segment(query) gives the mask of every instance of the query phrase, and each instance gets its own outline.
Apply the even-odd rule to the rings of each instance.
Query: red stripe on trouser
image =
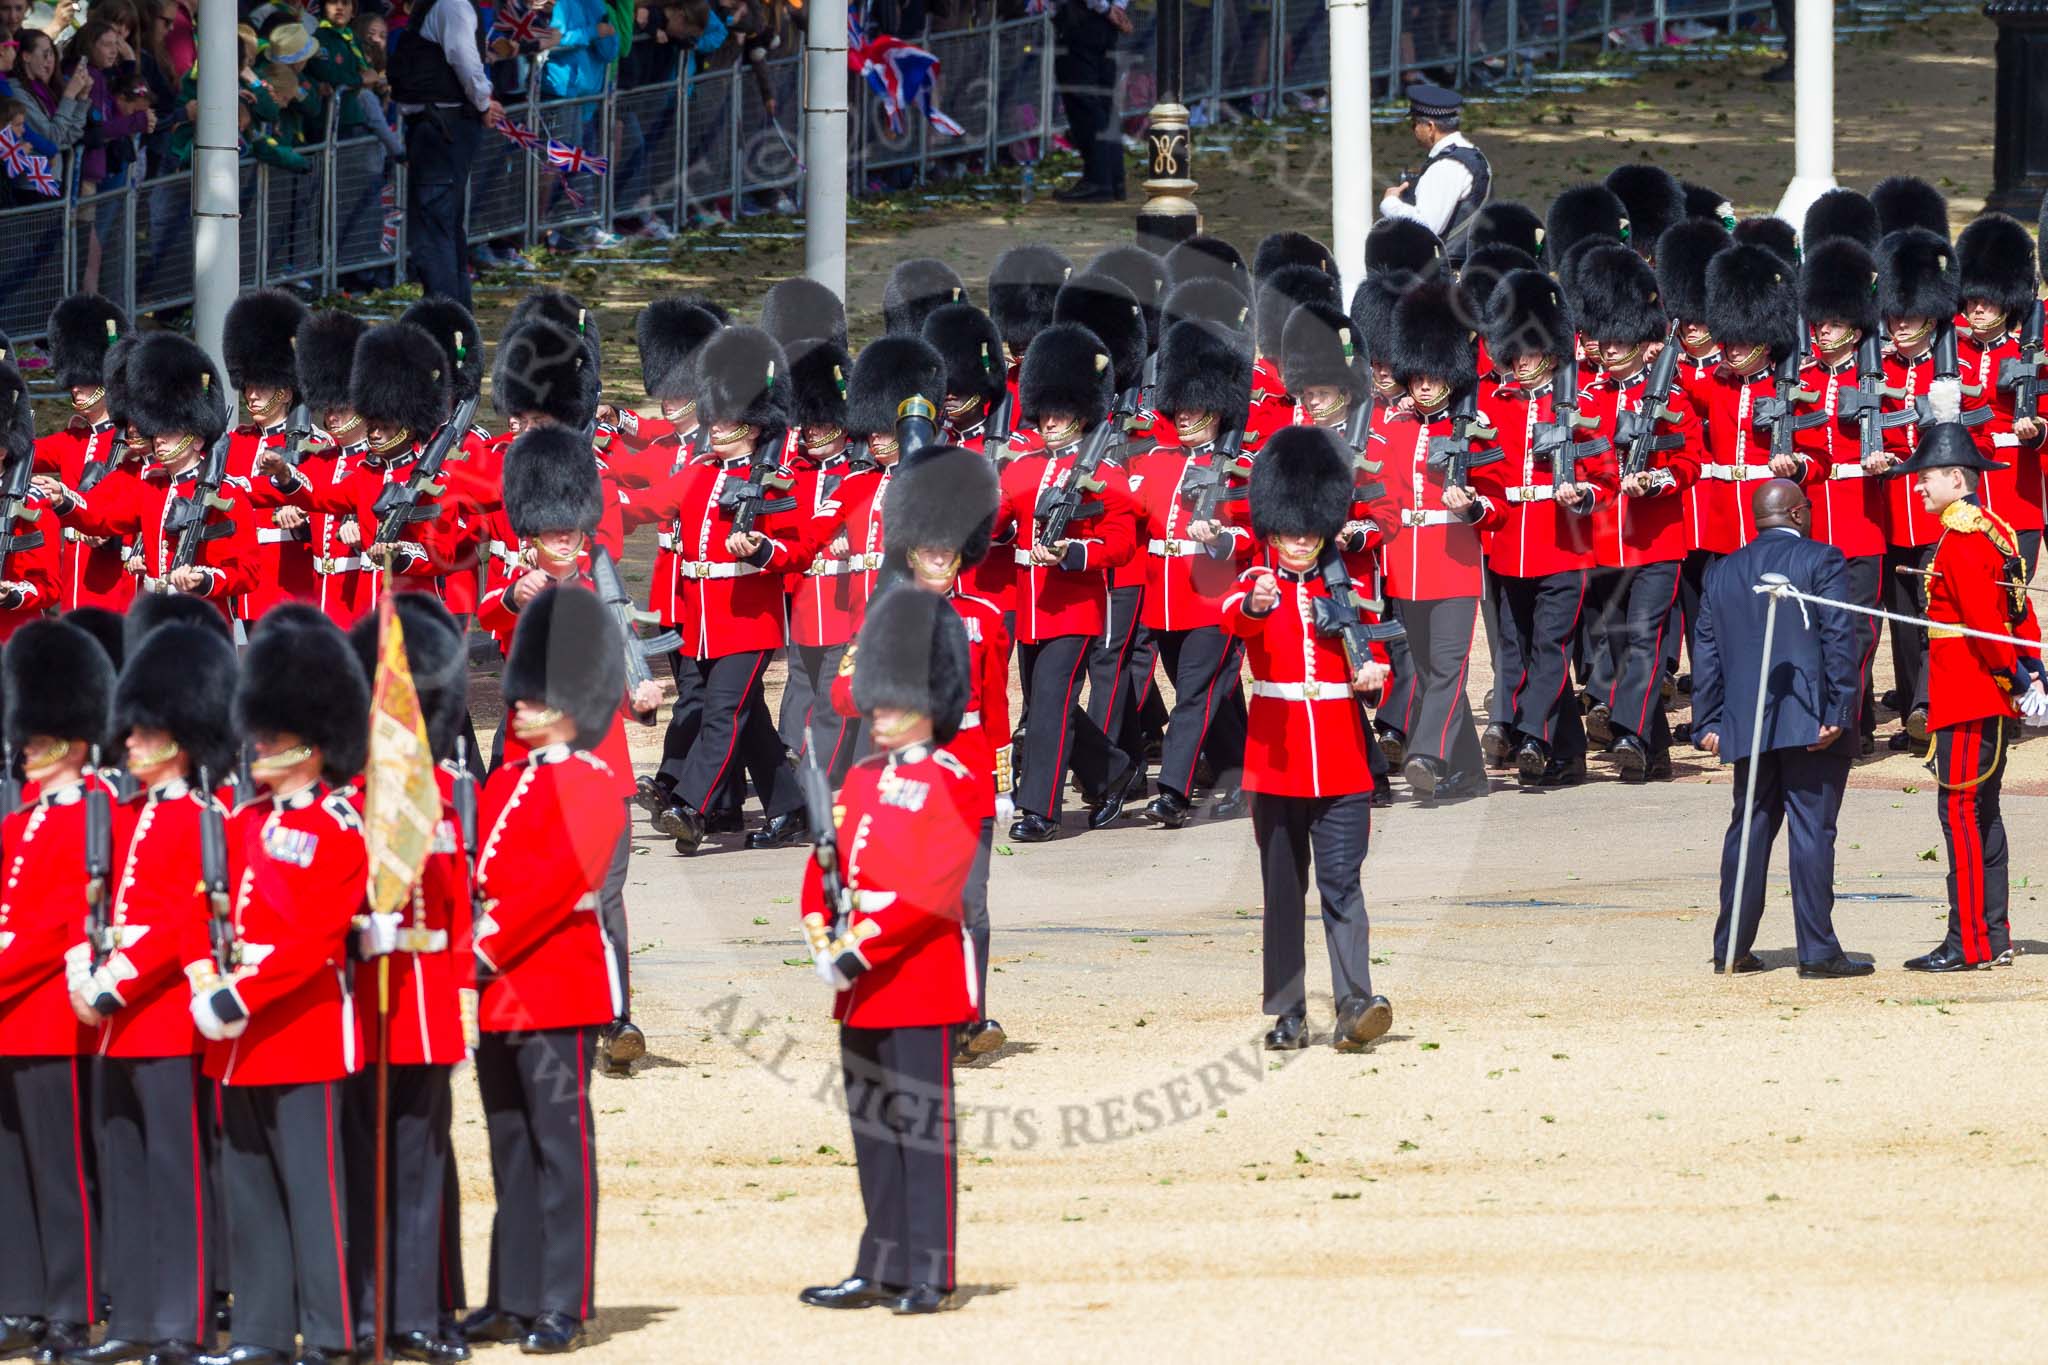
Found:
[[[1237,673],[1236,647],[1233,642],[1226,645],[1223,655],[1205,691],[1201,726],[1191,753],[1190,765],[1182,786],[1176,789],[1184,796],[1189,796],[1195,769],[1199,764],[1203,745],[1216,713],[1215,697],[1217,686],[1227,677],[1234,680]],[[1161,782],[1166,780],[1162,771]],[[1184,639],[1182,649],[1187,647]]]
[[[1073,669],[1057,722],[1060,736],[1055,751],[1043,814],[1049,818],[1057,801],[1060,785],[1065,776],[1067,749],[1071,736],[1075,691],[1086,668],[1088,651],[1083,648],[1076,651]]]
[[[335,1173],[336,1169],[334,1139],[335,1121],[333,1109],[334,1084],[329,1083],[322,1086],[325,1119],[323,1124],[330,1200],[330,1215],[333,1228],[339,1291],[340,1317],[344,1339],[342,1344],[345,1350],[353,1351],[354,1347],[352,1310],[347,1275],[347,1260]]]
[[[1449,759],[1449,733],[1455,722],[1457,707],[1455,703],[1448,707],[1443,728],[1439,738],[1439,751],[1447,763]],[[1470,644],[1469,635],[1465,651],[1460,665],[1456,690],[1459,698],[1464,696],[1470,659]]]
[[[76,1179],[82,1223],[84,1259],[85,1297],[88,1314],[98,1314],[98,1300],[93,1280],[93,1271],[96,1260],[92,1239],[93,1204],[87,1185],[83,1158],[84,1120],[79,1100],[78,1081],[78,1058],[70,1058],[71,1102],[73,1117],[74,1172]]]
[[[1982,891],[1982,849],[1977,822],[1975,784],[1981,759],[1981,722],[1971,721],[1950,730],[1949,817],[1952,871],[1956,884],[1956,912],[1964,957],[1971,962],[1985,961],[1989,957]]]
[[[955,1247],[957,1172],[957,1151],[954,1128],[953,1079],[951,1063],[952,1029],[946,1026],[938,1031],[941,1051],[940,1065],[942,1078],[942,1138],[945,1148],[946,1174],[946,1255],[942,1287],[949,1291],[956,1286]]]
[[[768,652],[760,652],[757,656],[757,665],[739,696],[734,712],[734,721],[726,753],[706,790],[703,798],[705,805],[709,806],[731,764],[741,729],[747,720],[748,705],[754,685],[765,668],[768,657]]]
[[[582,1246],[584,1268],[580,1317],[585,1320],[590,1318],[594,1284],[594,1211],[592,1186],[593,1166],[591,1157],[587,1099],[588,1065],[586,1058],[587,1032],[578,1029],[577,1036],[578,1118],[580,1159],[579,1163],[583,1186]]]
[[[1647,718],[1652,706],[1652,697],[1661,698],[1662,642],[1672,615],[1672,607],[1677,604],[1682,586],[1682,572],[1674,574],[1671,599],[1658,617],[1658,625],[1651,651],[1650,677],[1644,692],[1643,707],[1633,731],[1640,739],[1647,728]],[[1618,691],[1619,681],[1626,667],[1626,655],[1622,667],[1616,669],[1615,681],[1610,689],[1609,700],[1610,712]],[[1628,593],[1623,593],[1623,611],[1626,619]]]
[[[211,1290],[206,1257],[207,1230],[205,1215],[205,1181],[199,1122],[200,1096],[197,1090],[200,1081],[194,1075],[193,1082],[195,1088],[190,1109],[190,1135],[192,1146],[193,1190],[196,1235],[195,1260],[198,1268],[195,1330],[192,1340],[203,1343],[208,1341],[211,1318]]]
[[[1545,730],[1550,730],[1550,722],[1556,717],[1559,701],[1565,694],[1571,679],[1571,665],[1570,650],[1583,610],[1588,576],[1582,571],[1580,575],[1580,592],[1572,620],[1560,642],[1561,668],[1559,686],[1545,713]]]

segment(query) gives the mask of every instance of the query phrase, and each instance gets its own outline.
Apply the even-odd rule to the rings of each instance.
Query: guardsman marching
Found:
[[[232,713],[237,661],[224,632],[208,624],[171,623],[139,638],[114,690],[112,735],[125,747],[125,766],[141,790],[116,812],[120,854],[109,891],[111,903],[104,932],[74,948],[73,1006],[82,1018],[103,1019],[94,1102],[106,1293],[112,1305],[105,1341],[74,1358],[91,1362],[150,1358],[169,1365],[195,1357],[212,1336],[214,1269],[208,1251],[220,1239],[209,1181],[213,1094],[201,1070],[202,1042],[191,1017],[183,950],[207,937],[211,908],[205,874],[205,822],[224,833],[227,815],[212,786],[234,770],[237,746]]]
[[[942,436],[947,443],[977,452],[999,468],[1010,458],[1009,438],[1014,425],[1015,407],[1006,378],[1005,345],[993,319],[969,304],[953,304],[940,308],[927,317],[922,335],[946,362],[946,389]],[[977,564],[963,571],[967,592],[994,605],[1004,616],[1008,633],[1014,620],[1017,568],[1010,554],[985,555]]]
[[[1074,272],[1070,259],[1049,246],[1033,243],[1008,248],[997,257],[990,270],[987,296],[989,317],[998,330],[1002,342],[1008,391],[1014,407],[1017,398],[1022,359],[1038,333],[1052,324],[1057,294]]]
[[[72,1006],[68,981],[92,967],[70,951],[82,937],[90,894],[106,895],[106,879],[117,860],[111,787],[92,770],[95,747],[106,736],[114,678],[111,665],[97,641],[74,625],[43,621],[23,625],[8,641],[4,656],[7,744],[36,788],[35,800],[0,823],[6,870],[0,893],[0,1211],[14,1243],[0,1260],[0,1351],[36,1351],[49,1360],[89,1343],[90,1324],[99,1317],[101,1252],[83,1153],[90,1137],[91,1054],[100,1034]]]
[[[47,514],[58,485],[50,475],[34,475],[30,493],[14,508],[0,516],[0,641],[9,638],[21,626],[42,617],[59,599],[58,579],[61,568],[57,517]],[[35,459],[34,420],[25,379],[13,365],[0,361],[0,465],[10,477]]]
[[[233,1299],[232,1348],[214,1361],[254,1364],[345,1361],[358,1346],[351,1301],[344,1210],[348,1208],[343,1082],[365,1064],[363,1036],[350,986],[352,924],[363,903],[368,866],[361,823],[341,787],[357,777],[367,756],[369,687],[344,634],[327,619],[293,612],[261,622],[244,655],[235,700],[238,727],[254,754],[249,768],[262,793],[238,808],[227,831],[233,893],[224,951],[195,928],[184,952],[192,1018],[207,1041],[206,1072],[221,1085],[219,1179]]]
[[[238,392],[249,419],[232,430],[226,471],[232,476],[251,481],[259,452],[287,446],[291,412],[303,399],[296,370],[294,340],[308,316],[308,308],[296,295],[282,289],[261,289],[242,294],[228,309],[223,328],[223,361],[229,384]],[[310,533],[304,517],[264,509],[254,514],[254,583],[237,601],[236,618],[250,626],[278,601],[309,598],[312,585]]]
[[[1250,521],[1264,549],[1223,605],[1223,629],[1246,644],[1252,679],[1245,772],[1264,883],[1264,1013],[1275,1018],[1264,1044],[1271,1051],[1307,1046],[1304,930],[1307,869],[1313,861],[1333,979],[1338,1050],[1356,1050],[1388,1031],[1392,1006],[1371,990],[1368,923],[1361,881],[1371,825],[1370,727],[1359,699],[1384,689],[1390,672],[1381,653],[1352,665],[1341,638],[1323,632],[1315,603],[1332,597],[1320,567],[1351,514],[1355,493],[1352,454],[1337,435],[1321,428],[1289,427],[1273,435],[1251,471]]]
[[[2029,599],[2016,534],[1976,500],[1982,477],[1996,468],[1960,421],[1960,386],[1951,380],[1929,392],[1935,420],[1912,457],[1892,472],[1910,476],[1926,515],[1941,526],[1923,579],[1928,627],[1928,727],[1934,739],[1929,761],[1939,789],[1939,817],[1948,851],[1950,904],[1947,935],[1937,948],[1904,964],[1909,970],[1937,972],[2010,965],[2013,951],[2008,920],[2008,844],[1999,804],[2007,751],[2022,715],[2035,724],[2048,717],[2048,673],[2041,664],[2038,625]],[[1965,634],[1965,630],[2037,642],[2027,647]]]
[[[949,748],[967,706],[971,663],[960,616],[938,595],[899,585],[888,589],[871,605],[857,642],[853,697],[874,737],[876,752],[853,767],[838,797],[835,867],[845,895],[829,895],[817,858],[807,865],[799,910],[819,975],[834,988],[844,1087],[866,1217],[852,1276],[836,1285],[806,1288],[799,1298],[811,1306],[849,1309],[883,1305],[903,1314],[940,1311],[956,1287],[957,1117],[952,1074],[956,1030],[978,1016],[978,975],[962,902],[977,859],[977,832],[989,789]]]
[[[1666,230],[1658,242],[1656,271],[1659,297],[1674,324],[1673,335],[1680,350],[1675,391],[1703,425],[1706,411],[1700,393],[1720,363],[1721,350],[1706,321],[1707,297],[1706,270],[1713,257],[1732,243],[1726,229],[1712,219],[1690,218]],[[1706,493],[1697,480],[1683,492],[1688,548],[1680,569],[1679,628],[1671,632],[1666,646],[1665,671],[1676,673],[1682,645],[1698,619],[1705,572],[1716,556],[1702,534],[1706,514],[1700,505]]]
[[[2015,388],[2005,377],[2008,365],[2024,371],[2019,330],[2039,307],[2034,242],[2023,225],[2003,213],[1987,213],[1969,224],[1956,239],[1961,327],[1958,337],[1959,369],[1966,396],[1974,392],[1988,398],[1993,414],[1987,425],[1992,449],[2008,468],[1986,471],[1979,488],[1984,510],[2008,523],[2015,531],[2029,582],[2038,560],[2044,520],[2041,502],[2043,422],[2038,412],[2017,412]]]
[[[476,876],[482,908],[473,928],[481,991],[476,1071],[491,1144],[497,1199],[491,1242],[490,1301],[462,1324],[469,1343],[518,1341],[527,1353],[559,1353],[579,1346],[593,1309],[599,1175],[589,1085],[602,1029],[626,1004],[598,909],[600,884],[628,825],[615,774],[592,750],[614,726],[625,683],[622,639],[605,606],[590,591],[571,585],[546,588],[522,608],[503,675],[509,734],[524,750],[495,770],[482,793]]]
[[[108,354],[129,332],[128,318],[119,308],[95,295],[77,293],[59,302],[49,318],[49,349],[57,383],[69,393],[73,414],[63,429],[36,441],[37,472],[52,473],[69,486],[78,487],[87,468],[100,469],[92,481],[110,477],[120,453],[124,475],[136,467],[124,445],[125,435],[111,411],[107,369]],[[84,538],[74,528],[62,530],[58,598],[64,611],[85,604],[123,610],[135,594],[134,580],[122,566],[125,545],[117,538]],[[46,538],[59,535],[54,525],[45,531]]]
[[[441,500],[454,511],[454,545],[461,557],[440,580],[442,602],[465,628],[475,612],[490,551],[480,531],[498,505],[502,444],[481,426],[472,424],[450,451],[437,481],[447,488]],[[398,320],[426,331],[441,347],[452,384],[451,397],[457,408],[480,393],[483,376],[483,340],[475,319],[463,305],[445,297],[429,296],[408,307]]]
[[[850,762],[857,737],[857,718],[836,717],[829,704],[832,681],[858,624],[854,598],[864,584],[862,557],[850,552],[833,555],[805,545],[810,562],[790,578],[788,671],[777,728],[785,747],[798,755],[814,744],[828,769]],[[840,535],[837,519],[848,484],[858,498],[874,467],[847,432],[847,393],[853,362],[843,349],[830,341],[812,341],[791,362],[792,424],[797,433],[791,466],[796,515],[831,541]]]

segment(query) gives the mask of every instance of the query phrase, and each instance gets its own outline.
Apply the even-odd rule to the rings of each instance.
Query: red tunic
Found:
[[[2030,601],[2020,592],[2023,617],[2016,626],[2007,612],[2016,594],[2001,583],[2008,578],[2006,554],[2017,554],[2016,537],[2004,523],[1969,502],[1958,502],[1946,508],[1940,518],[1942,527],[1926,582],[1928,620],[2039,642],[2040,632]],[[1970,721],[2017,715],[2011,675],[2018,666],[2019,648],[2011,644],[1962,635],[1932,625],[1928,629],[1929,728],[1939,729]]]
[[[1623,496],[1619,491],[1619,470],[1624,451],[1610,450],[1597,467],[1600,492],[1592,518],[1595,563],[1600,567],[1623,568],[1681,560],[1691,547],[1685,515],[1687,494],[1697,479],[1704,436],[1693,406],[1678,396],[1675,391],[1666,407],[1676,419],[1656,423],[1657,437],[1679,436],[1682,446],[1652,453],[1648,469],[1665,471],[1670,479],[1645,497]],[[1581,392],[1581,413],[1598,423],[1589,431],[1613,439],[1619,412],[1639,412],[1649,380],[1645,369],[1624,382],[1602,374]]]
[[[472,919],[468,869],[453,801],[454,774],[445,764],[435,770],[443,808],[428,858],[405,906],[401,908],[399,949],[388,956],[391,1018],[390,1062],[395,1065],[453,1065],[465,1059],[467,1049],[462,1026],[462,999],[476,990],[475,958],[471,942]],[[355,995],[371,1013],[378,999],[378,964],[373,961],[357,965]]]
[[[94,538],[99,544],[89,544],[77,529],[45,530],[46,537],[59,536],[58,602],[63,611],[85,604],[124,612],[136,594],[135,579],[122,565],[126,546],[119,538]],[[35,472],[55,474],[67,487],[76,488],[86,467],[105,458],[120,433],[110,420],[91,425],[75,418],[71,427],[36,441]],[[133,477],[134,463],[127,463],[108,478]]]
[[[1843,390],[1855,387],[1857,377],[1853,358],[1831,368],[1810,355],[1801,371],[1801,386],[1815,393],[1814,401],[1796,405],[1798,414],[1826,413],[1828,420],[1794,434],[1795,447],[1811,461],[1815,479],[1808,488],[1813,505],[1813,536],[1839,549],[1848,557],[1881,555],[1885,547],[1885,481],[1863,470],[1860,436],[1855,420],[1841,416]]]
[[[474,568],[480,536],[467,517],[445,498],[437,498],[438,511],[430,520],[409,523],[398,536],[389,574],[373,560],[359,557],[353,567],[368,583],[353,590],[372,604],[384,589],[387,576],[391,591],[437,591],[442,576]],[[367,457],[324,484],[302,469],[294,486],[280,491],[281,499],[306,510],[355,521],[365,546],[378,535],[379,523],[372,509],[386,487],[410,480],[420,449],[415,445],[394,460],[380,461]],[[346,565],[347,555],[335,562]]]
[[[682,528],[676,555],[676,621],[685,655],[707,660],[745,652],[778,649],[786,643],[783,579],[792,566],[802,538],[801,522],[793,514],[761,516],[753,529],[764,536],[768,552],[765,560],[738,562],[725,544],[733,529],[732,515],[717,504],[728,483],[744,480],[749,461],[743,456],[724,462],[708,461],[685,465],[673,478],[649,490],[629,494],[629,504]]]
[[[1485,556],[1490,570],[1505,577],[1534,578],[1593,567],[1591,503],[1580,503],[1587,511],[1575,512],[1555,502],[1551,463],[1536,456],[1533,449],[1539,426],[1554,419],[1553,385],[1548,382],[1532,392],[1516,384],[1482,387],[1481,412],[1496,432],[1505,461],[1484,471],[1492,482],[1502,485],[1502,516],[1499,525],[1486,538]],[[1595,482],[1601,466],[1596,461],[1579,466],[1580,481]],[[1591,440],[1592,431],[1574,433],[1574,441]]]
[[[480,799],[477,881],[484,908],[473,928],[481,985],[479,1024],[485,1033],[600,1026],[618,1016],[625,1001],[598,909],[598,891],[627,818],[616,793],[616,778],[597,756],[557,745],[505,761],[489,778]]]
[[[1127,472],[1137,515],[1136,536],[1140,553],[1133,558],[1144,568],[1146,591],[1140,611],[1141,624],[1158,631],[1179,631],[1220,625],[1222,599],[1236,578],[1238,558],[1252,552],[1252,538],[1247,526],[1232,524],[1248,519],[1243,482],[1233,489],[1240,501],[1219,506],[1216,518],[1223,523],[1232,551],[1221,559],[1186,534],[1194,508],[1181,491],[1189,469],[1207,470],[1215,463],[1214,446],[1204,446],[1196,454],[1175,443],[1157,446],[1133,460]]]
[[[99,1051],[114,1057],[166,1057],[198,1054],[204,1046],[190,1013],[191,990],[182,970],[190,943],[207,941],[210,908],[202,884],[202,813],[212,798],[178,779],[124,802],[118,816],[123,851],[118,861],[110,918],[118,943],[106,961],[125,1005],[110,1015]]]
[[[1276,361],[1260,355],[1255,361],[1251,387],[1248,425],[1265,433],[1293,423],[1295,398],[1287,392]]]
[[[1695,547],[1715,553],[1730,553],[1756,539],[1757,531],[1752,504],[1755,480],[1772,478],[1769,434],[1756,428],[1757,403],[1776,394],[1774,371],[1768,367],[1745,378],[1719,368],[1693,391],[1697,403],[1703,412],[1706,428],[1706,455],[1697,489]],[[1795,479],[1808,488],[1825,474],[1816,460],[1801,459]]]
[[[1988,347],[1965,327],[1958,332],[1960,378],[1966,387],[1966,396],[1987,398],[1995,416],[1980,430],[1988,431],[1994,459],[2009,468],[1983,472],[1978,490],[1984,508],[2019,532],[2043,530],[2044,520],[2038,493],[2042,481],[2041,438],[2023,444],[2013,432],[2015,396],[2012,389],[1998,385],[1999,370],[2007,362],[2021,358],[2018,337],[2007,334]],[[1970,386],[1979,389],[1975,396],[1967,392]]]
[[[1006,613],[1015,612],[1018,567],[1008,546],[996,546],[980,563],[963,571],[961,582],[964,591],[996,606],[998,610]],[[987,436],[984,424],[978,424],[959,435],[954,443],[978,453],[987,454]],[[999,474],[1020,446],[1014,438],[995,457]]]
[[[1940,538],[1940,520],[1924,511],[1912,478],[1896,477],[1884,481],[1887,486],[1887,544],[1903,548],[1928,546]],[[1888,388],[1905,390],[1903,398],[1884,400],[1887,413],[1911,406],[1915,397],[1927,394],[1936,375],[1931,352],[1909,362],[1892,353],[1884,358],[1884,383]],[[1903,460],[1911,456],[1922,434],[1918,426],[1910,423],[1885,431],[1886,450]],[[1992,440],[1994,422],[1987,420],[1969,429],[1973,441],[1987,457],[2003,462],[2005,457],[1994,452]],[[1990,406],[1987,392],[1964,393],[1961,406],[1965,413]]]
[[[1103,504],[1101,513],[1069,522],[1070,559],[1080,567],[1047,567],[1030,562],[1038,530],[1035,510],[1046,489],[1065,487],[1079,453],[1078,443],[1051,457],[1036,446],[1003,469],[995,531],[998,541],[1010,541],[1013,560],[1020,568],[1017,584],[1016,637],[1019,644],[1034,644],[1062,636],[1104,634],[1107,630],[1109,571],[1129,560],[1134,552],[1135,520],[1128,484],[1123,472],[1105,464],[1097,468],[1102,489],[1083,498]]]
[[[145,478],[111,475],[88,494],[80,494],[62,521],[88,535],[139,538],[139,557],[145,569],[139,586],[146,591],[172,591],[168,584],[177,539],[165,534],[165,522],[179,499],[191,496],[198,485],[196,467],[173,479],[159,467],[152,467]],[[228,535],[200,542],[194,565],[208,571],[208,581],[199,593],[232,619],[232,600],[252,587],[255,580],[254,530],[259,513],[250,504],[247,483],[231,479],[223,482],[217,497],[230,505],[207,514],[209,528],[225,521],[234,527]]]
[[[847,473],[844,459],[797,476],[798,515],[805,519],[800,548],[793,557],[803,571],[794,581],[790,615],[790,642],[808,646],[838,645],[851,640],[857,631],[882,562],[882,504],[894,467]],[[835,555],[831,545],[842,535],[846,541],[845,552]]]
[[[15,605],[0,609],[0,642],[10,638],[21,625],[44,616],[60,602],[59,578],[64,534],[53,508],[39,494],[32,491],[24,501],[24,508],[40,513],[32,520],[22,516],[9,527],[0,529],[10,535],[41,536],[41,543],[31,548],[16,549],[8,558],[1,580],[19,590],[21,597]]]
[[[1497,481],[1500,463],[1471,470],[1472,485],[1480,492],[1481,517],[1470,523],[1441,508],[1443,486],[1438,472],[1427,465],[1429,440],[1451,434],[1452,419],[1447,409],[1425,423],[1410,411],[1377,409],[1368,443],[1368,457],[1382,466],[1379,477],[1393,501],[1394,520],[1384,558],[1389,596],[1414,601],[1478,596],[1481,588],[1481,534],[1503,524],[1505,504]],[[1469,445],[1476,452],[1484,444],[1475,437]],[[1382,425],[1380,411],[1388,413]]]
[[[6,877],[0,892],[0,1057],[74,1056],[91,1054],[97,1043],[96,1031],[80,1024],[71,1007],[66,969],[66,951],[80,947],[86,925],[85,794],[88,782],[111,794],[111,788],[94,775],[61,790],[44,794],[0,823],[0,850],[4,850]],[[118,822],[113,857],[119,866]]]

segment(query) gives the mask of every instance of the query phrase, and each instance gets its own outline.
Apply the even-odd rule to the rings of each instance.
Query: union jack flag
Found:
[[[399,226],[402,216],[396,197],[395,187],[387,181],[380,190],[381,228],[380,233],[380,253],[384,255],[394,255],[397,249]]]
[[[60,192],[58,182],[48,159],[36,153],[11,129],[0,128],[0,166],[4,166],[7,173],[22,180],[37,192],[47,197],[57,197]]]
[[[530,152],[539,152],[545,147],[547,140],[540,135],[507,118],[501,125],[501,130],[505,136],[517,145]]]
[[[539,42],[538,32],[542,24],[543,16],[528,7],[515,12],[508,8],[497,11],[491,37],[508,37],[521,46]]]
[[[556,140],[549,140],[544,148],[548,163],[560,169],[566,174],[590,173],[595,174],[607,174],[609,169],[609,160],[585,152],[582,148]]]
[[[32,188],[46,197],[58,197],[59,187],[48,160],[40,156],[32,156],[32,163],[22,174],[22,178]]]
[[[848,69],[862,76],[882,104],[891,132],[902,132],[905,111],[914,107],[923,113],[934,130],[945,136],[962,136],[964,129],[934,104],[941,61],[929,51],[887,33],[865,38],[860,21],[849,14]]]

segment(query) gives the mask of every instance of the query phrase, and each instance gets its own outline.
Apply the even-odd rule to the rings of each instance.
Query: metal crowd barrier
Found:
[[[610,161],[610,174],[565,174],[501,136],[484,135],[469,187],[469,239],[535,243],[556,230],[638,224],[658,215],[681,227],[702,213],[730,219],[795,200],[802,181],[802,54],[765,64],[773,117],[751,70],[732,65],[679,73],[673,82],[565,100],[542,99],[537,75],[506,113],[524,126]],[[1581,77],[1566,62],[1595,43],[1627,64],[1684,59],[1686,46],[1666,46],[1670,25],[1701,22],[1732,36],[1749,18],[1769,12],[1769,0],[1371,0],[1371,74],[1382,117],[1395,117],[1404,74],[1422,69],[1450,73],[1479,101]],[[863,80],[852,78],[851,190],[856,195],[1008,164],[1035,167],[1065,125],[1057,95],[1052,18],[1042,15],[925,32],[922,43],[942,60],[937,103],[964,127],[961,137],[939,137],[915,110],[893,129]],[[0,331],[19,342],[39,339],[53,303],[70,291],[91,287],[137,313],[187,306],[193,297],[191,173],[182,171],[79,196],[73,166],[68,200],[0,210],[0,238],[11,246],[0,266]],[[330,101],[324,141],[300,150],[310,169],[300,174],[249,161],[242,166],[242,286],[306,282],[327,294],[358,273],[393,279],[405,253],[405,170],[374,136],[338,137],[339,101]],[[1327,0],[1188,0],[1183,95],[1202,121],[1272,117],[1287,101],[1328,87]],[[1132,133],[1153,98],[1151,11],[1137,10],[1137,31],[1119,43],[1117,99],[1124,130]],[[1838,24],[1849,32],[1965,7],[1960,0],[1838,0]]]

